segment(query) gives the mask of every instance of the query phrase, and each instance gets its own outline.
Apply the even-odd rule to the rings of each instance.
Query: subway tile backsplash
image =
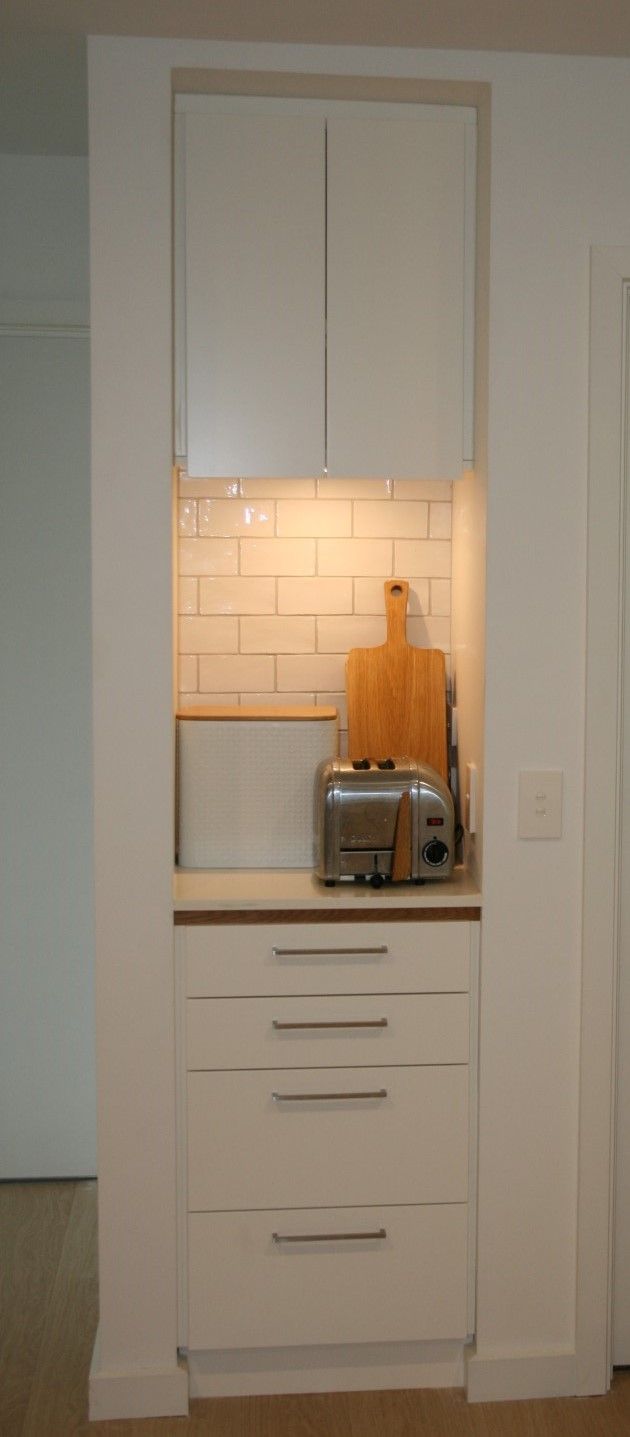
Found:
[[[410,580],[407,630],[410,642],[450,652],[451,485],[445,482],[311,479],[190,480],[182,472],[179,479],[179,685],[181,706],[222,703],[293,704],[332,704],[339,707],[342,749],[345,736],[345,657],[349,648],[382,643],[385,636],[383,580],[396,575]]]

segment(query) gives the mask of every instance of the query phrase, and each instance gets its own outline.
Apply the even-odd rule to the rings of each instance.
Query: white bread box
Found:
[[[333,707],[218,706],[179,710],[177,717],[177,864],[186,868],[310,868],[314,861],[314,788],[318,763],[338,754],[338,711]]]

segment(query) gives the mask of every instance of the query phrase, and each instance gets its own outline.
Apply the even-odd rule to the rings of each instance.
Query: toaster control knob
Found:
[[[449,855],[449,851],[447,845],[437,838],[433,838],[426,843],[422,851],[422,856],[424,860],[429,866],[436,867],[442,866],[447,860]]]

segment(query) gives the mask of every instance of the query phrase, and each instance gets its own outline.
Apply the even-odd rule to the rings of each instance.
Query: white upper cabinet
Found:
[[[471,459],[474,242],[474,112],[422,106],[256,100],[184,98],[176,158],[176,446],[191,476],[389,477],[454,479]]]
[[[465,132],[461,123],[335,117],[328,120],[327,145],[328,220],[327,227],[327,453],[329,473],[339,476],[387,476],[454,479],[461,474],[463,457],[463,373]]]
[[[185,255],[188,472],[198,476],[302,476],[322,473],[325,465],[325,371],[323,337],[325,311],[325,135],[320,117],[223,113],[186,115]]]

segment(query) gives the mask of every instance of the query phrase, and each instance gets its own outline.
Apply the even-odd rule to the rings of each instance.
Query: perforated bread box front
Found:
[[[335,707],[220,707],[180,710],[177,715],[177,775],[178,779],[177,862],[183,868],[305,868],[313,865],[313,822],[315,774],[319,763],[338,754],[338,715]]]

